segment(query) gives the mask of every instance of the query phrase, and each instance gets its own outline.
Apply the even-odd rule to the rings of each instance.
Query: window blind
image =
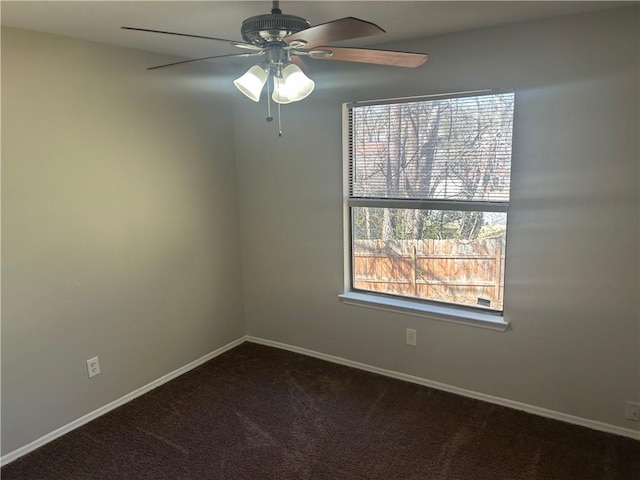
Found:
[[[465,202],[508,202],[510,186],[514,92],[502,93],[477,94],[431,99],[419,99],[405,102],[353,105],[348,107],[349,137],[349,196],[353,199],[423,200]]]

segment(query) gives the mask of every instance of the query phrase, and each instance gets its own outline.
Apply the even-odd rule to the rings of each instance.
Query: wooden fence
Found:
[[[420,240],[382,242],[382,240],[356,240],[353,245],[354,261],[354,288],[384,293],[388,293],[501,310],[503,302],[504,274],[504,240],[499,238],[463,242],[458,240]]]

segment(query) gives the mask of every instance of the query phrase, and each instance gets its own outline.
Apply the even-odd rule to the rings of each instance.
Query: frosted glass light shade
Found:
[[[305,98],[312,92],[315,87],[315,82],[306,76],[298,66],[294,64],[288,64],[282,71],[282,79],[274,78],[274,89],[272,97],[276,103],[285,104],[301,100]]]
[[[274,102],[281,104],[287,104],[294,102],[286,94],[286,86],[284,81],[282,78],[274,77],[273,80],[273,87],[272,98]]]
[[[234,84],[242,93],[255,102],[259,102],[261,92],[267,80],[268,75],[264,68],[259,65],[254,65],[242,76],[234,80]]]

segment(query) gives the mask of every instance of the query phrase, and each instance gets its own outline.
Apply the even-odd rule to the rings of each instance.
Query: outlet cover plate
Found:
[[[417,346],[417,330],[408,328],[406,330],[406,344],[412,346]]]
[[[640,420],[640,402],[632,402],[630,401],[626,403],[625,418],[632,421],[639,422]]]
[[[97,356],[93,358],[86,361],[87,366],[87,370],[89,378],[91,378],[101,373],[100,370],[99,360]]]

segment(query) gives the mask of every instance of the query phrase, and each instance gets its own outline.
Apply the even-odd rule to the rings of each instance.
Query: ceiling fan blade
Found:
[[[422,53],[405,52],[397,51],[355,48],[329,47],[319,47],[309,52],[311,58],[323,60],[333,60],[376,64],[405,67],[417,67],[425,63],[429,55]],[[331,51],[331,55],[327,54]]]
[[[295,41],[298,42],[304,42],[303,48],[314,48],[315,46],[324,45],[340,41],[385,33],[383,29],[372,23],[352,17],[346,17],[341,19],[336,20],[315,26],[290,35],[284,38],[285,43],[290,44]]]
[[[186,37],[204,39],[216,41],[220,41],[225,42],[237,47],[251,49],[262,49],[259,47],[249,44],[232,40],[225,39],[198,35],[173,32],[132,27],[121,27],[121,29],[136,31],[155,33]]]
[[[147,68],[147,70],[152,70],[170,67],[190,63],[212,59],[220,58],[239,57],[246,57],[259,56],[265,54],[261,50],[260,52],[250,53],[230,54],[205,57],[200,58],[181,61]]]

